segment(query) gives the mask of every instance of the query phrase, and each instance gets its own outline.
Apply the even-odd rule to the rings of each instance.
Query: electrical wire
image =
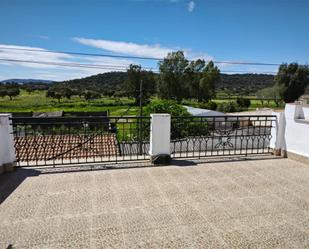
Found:
[[[63,54],[72,55],[88,56],[103,57],[119,58],[128,59],[135,59],[148,60],[163,61],[164,59],[165,58],[148,57],[136,56],[116,55],[106,54],[90,53],[74,52],[70,51],[50,50],[35,49],[19,48],[15,48],[1,47],[0,45],[0,50],[5,50],[26,51],[30,52],[49,53]],[[212,61],[216,64],[220,64],[241,65],[245,65],[266,66],[279,66],[282,64],[278,63],[258,62],[254,62],[234,61]],[[208,62],[211,60],[205,60]],[[193,60],[188,60],[191,61]]]

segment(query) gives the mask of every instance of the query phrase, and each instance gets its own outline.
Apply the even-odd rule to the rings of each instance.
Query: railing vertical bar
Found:
[[[214,146],[213,148],[214,142],[214,135],[216,131],[217,127],[216,121],[214,116],[213,118],[213,125],[212,123],[213,127],[212,135],[211,140],[211,149],[210,156],[213,156],[213,154]]]
[[[240,125],[241,127],[239,120],[239,116],[237,116],[235,130],[236,130],[235,132],[235,136],[234,151],[235,156],[237,153],[237,148],[238,136],[238,132]]]

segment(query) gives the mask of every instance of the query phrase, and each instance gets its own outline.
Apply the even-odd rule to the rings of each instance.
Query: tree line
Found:
[[[83,79],[79,79],[53,83],[54,84],[27,84],[21,85],[12,83],[0,84],[0,97],[8,96],[11,99],[20,93],[20,88],[22,88],[31,94],[34,90],[46,90],[46,97],[57,99],[59,102],[63,98],[69,99],[74,95],[82,97],[88,101],[99,98],[102,96],[115,97],[125,96],[134,98],[136,106],[142,98],[144,104],[148,103],[152,96],[156,96],[161,99],[175,100],[177,102],[187,99],[195,99],[200,103],[204,103],[208,105],[214,105],[209,101],[217,96],[218,89],[224,89],[224,91],[230,94],[233,87],[238,84],[244,84],[245,80],[249,80],[250,86],[259,85],[255,94],[262,102],[271,99],[278,105],[282,102],[292,102],[296,100],[304,93],[309,81],[309,70],[307,65],[301,65],[297,63],[285,64],[280,65],[276,76],[270,75],[257,75],[251,74],[239,75],[231,75],[221,74],[219,69],[212,61],[206,62],[201,59],[190,61],[187,59],[182,51],[170,52],[163,60],[159,62],[159,72],[157,73],[145,70],[139,65],[130,65],[127,72],[111,72],[88,77]],[[248,102],[239,97],[235,103],[240,106],[248,106]],[[265,85],[257,83],[265,81]],[[234,108],[232,105],[226,108]],[[237,92],[242,96],[244,93]],[[227,80],[229,77],[232,81]]]
[[[279,66],[277,75],[275,76],[274,83],[271,87],[264,88],[257,92],[257,96],[263,104],[263,101],[269,101],[269,99],[273,99],[278,107],[281,102],[290,103],[296,101],[300,96],[304,94],[306,90],[309,85],[309,69],[308,65],[301,65],[297,63],[292,63],[288,64],[284,63]]]
[[[153,72],[142,70],[141,66],[131,64],[127,72],[128,78],[125,83],[126,92],[129,96],[134,98],[136,103],[139,103],[141,88],[142,86],[143,101],[148,102],[151,96],[155,94],[162,99],[166,99],[175,100],[179,102],[183,99],[194,98],[198,100],[198,102],[206,102],[215,97],[215,86],[220,80],[220,71],[211,60],[208,64],[203,60],[199,59],[194,61],[189,62],[185,57],[182,51],[169,53],[163,61],[159,63],[159,72],[156,76]]]
[[[200,59],[189,62],[185,57],[182,51],[169,53],[159,64],[159,72],[156,76],[153,73],[142,70],[140,66],[131,65],[128,71],[128,79],[125,84],[128,95],[135,98],[135,102],[138,103],[140,96],[139,90],[141,81],[143,85],[144,101],[147,102],[152,95],[155,94],[162,99],[176,100],[178,102],[184,99],[195,99],[199,102],[213,104],[208,102],[216,96],[216,90],[221,81],[221,76],[220,71],[216,65],[211,61],[207,63]],[[301,65],[297,63],[292,63],[288,64],[284,63],[279,66],[277,75],[273,77],[271,86],[262,89],[256,92],[256,96],[262,101],[274,100],[277,106],[282,102],[289,103],[298,99],[301,95],[305,93],[306,88],[309,87],[309,69],[308,65]],[[246,108],[250,107],[250,100],[243,98],[240,94],[235,103],[221,104],[220,109],[225,109],[237,111],[237,107]]]

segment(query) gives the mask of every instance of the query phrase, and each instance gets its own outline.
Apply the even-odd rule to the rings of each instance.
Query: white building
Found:
[[[189,106],[184,106],[191,115],[196,116],[225,116],[225,114],[224,113],[212,110],[204,109],[200,108],[196,108]]]

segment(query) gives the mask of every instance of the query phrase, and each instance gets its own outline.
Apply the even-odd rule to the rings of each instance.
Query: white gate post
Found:
[[[274,127],[272,127],[271,133],[272,137],[270,143],[270,147],[273,148],[273,154],[277,156],[283,156],[285,157],[286,144],[285,141],[285,132],[286,124],[285,117],[285,113],[273,113],[276,115],[277,119]]]
[[[13,130],[10,119],[11,115],[12,114],[0,114],[0,173],[2,173],[5,171],[11,171],[14,169],[16,161],[14,143]]]
[[[169,163],[171,159],[170,144],[171,122],[171,118],[170,114],[151,114],[150,140],[150,148],[149,152],[152,163],[157,164],[169,164]]]

